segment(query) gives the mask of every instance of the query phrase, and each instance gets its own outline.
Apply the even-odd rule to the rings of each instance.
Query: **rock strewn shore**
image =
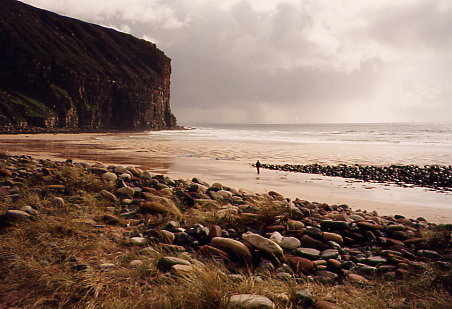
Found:
[[[346,178],[353,178],[366,181],[385,182],[394,183],[400,185],[413,185],[432,188],[439,190],[452,190],[452,166],[448,166],[430,165],[426,166],[406,165],[375,166],[349,165],[341,164],[336,166],[315,164],[305,165],[296,165],[286,164],[282,165],[274,164],[261,164],[261,167],[266,169],[316,174],[321,174],[327,176],[336,176]]]
[[[336,308],[333,301],[312,295],[301,287],[307,282],[330,284],[374,285],[377,281],[403,280],[431,269],[451,272],[450,226],[432,224],[421,218],[411,219],[400,216],[378,216],[376,212],[353,211],[346,205],[330,205],[297,199],[292,201],[273,191],[263,194],[255,194],[242,189],[237,190],[218,183],[208,184],[199,179],[175,180],[130,166],[108,166],[34,159],[28,156],[3,157],[0,162],[0,201],[3,211],[0,217],[0,225],[2,234],[25,222],[32,222],[45,215],[57,216],[59,208],[68,210],[80,224],[88,224],[102,230],[109,226],[127,227],[117,241],[137,249],[140,254],[156,255],[154,266],[158,272],[178,277],[190,277],[209,261],[216,260],[223,264],[228,271],[222,274],[233,281],[244,281],[244,271],[261,280],[278,280],[290,283],[294,290],[278,296],[237,293],[222,300],[230,305],[242,308],[295,306],[321,308]],[[84,199],[80,188],[89,189],[96,200],[102,200],[104,213],[93,218],[79,217]],[[68,261],[72,271],[86,271],[92,269],[115,269],[115,263],[86,262],[76,257]],[[47,201],[48,209],[33,204],[20,206],[19,200],[26,194],[28,189]],[[3,242],[0,265],[3,269],[8,261],[19,262],[21,252],[9,252]],[[130,262],[131,267],[142,265],[144,261],[137,259]]]

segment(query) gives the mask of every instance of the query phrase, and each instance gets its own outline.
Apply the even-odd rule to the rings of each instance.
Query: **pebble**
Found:
[[[217,237],[221,237],[222,235],[222,230],[220,226],[216,225],[212,225],[209,230],[209,237],[212,238]]]
[[[340,235],[336,233],[324,232],[322,234],[322,239],[326,241],[333,241],[339,244],[342,244],[343,242],[343,237]]]
[[[287,223],[287,228],[290,230],[299,230],[304,228],[305,226],[303,222],[294,220],[288,220]]]
[[[289,256],[291,257],[287,257],[287,261],[292,270],[297,273],[309,273],[314,267],[314,265],[312,261],[308,259],[301,257],[293,256]]]
[[[164,271],[170,271],[173,266],[176,265],[182,265],[191,266],[191,263],[188,261],[184,259],[170,256],[164,256],[166,257],[161,257],[157,262],[157,268]]]
[[[172,274],[183,277],[187,277],[191,275],[193,273],[194,269],[192,265],[176,264],[172,266],[170,270]]]
[[[143,237],[131,237],[130,239],[130,243],[134,245],[143,245],[147,243],[147,239]]]
[[[425,257],[431,259],[437,259],[441,258],[440,254],[438,252],[431,250],[418,250],[417,253],[418,256]]]
[[[32,216],[30,214],[24,211],[20,210],[7,210],[5,214],[4,215],[5,219],[9,221],[16,221],[29,218]]]
[[[215,213],[216,217],[217,217],[220,219],[222,219],[232,215],[236,215],[240,212],[239,211],[237,207],[229,207],[227,208],[221,209],[216,212]]]
[[[102,190],[101,193],[102,196],[111,201],[116,202],[117,200],[116,196],[112,193],[105,190]]]
[[[355,214],[350,214],[349,218],[353,220],[354,221],[364,221],[365,219],[365,218],[359,215]]]
[[[371,256],[366,259],[367,264],[374,265],[382,264],[386,263],[387,260],[384,258],[380,256]]]
[[[124,173],[122,174],[118,177],[122,180],[126,181],[130,181],[132,177],[132,175],[127,173]]]
[[[55,197],[53,198],[52,198],[51,202],[54,207],[60,208],[64,207],[65,203],[64,199],[60,197]]]
[[[278,244],[284,249],[290,251],[294,250],[300,247],[301,245],[301,244],[300,240],[294,237],[283,237],[280,243]]]
[[[111,172],[107,172],[102,175],[102,179],[106,180],[107,181],[116,181],[118,178],[116,174]]]
[[[229,254],[224,251],[214,247],[208,245],[204,245],[204,246],[199,247],[198,252],[199,253],[202,255],[210,257],[218,257],[223,259],[228,260],[230,259]]]
[[[339,251],[335,249],[327,249],[323,251],[322,251],[320,255],[321,258],[326,259],[336,259],[339,255]]]
[[[364,284],[368,284],[369,282],[366,278],[357,274],[356,274],[351,273],[346,275],[346,280],[353,283]]]
[[[142,260],[133,260],[131,261],[130,261],[129,265],[132,267],[140,267],[144,265],[142,264],[144,264]]]
[[[324,270],[320,271],[317,271],[316,274],[315,278],[319,281],[323,283],[333,284],[334,283],[338,280],[339,276],[335,273],[330,271]]]
[[[129,187],[125,186],[127,187],[118,188],[116,192],[120,195],[125,196],[131,198],[132,198],[135,192],[133,188]]]
[[[348,229],[348,223],[344,221],[338,221],[322,220],[321,223],[322,228],[324,228],[334,230],[343,230]]]
[[[293,295],[292,299],[294,303],[305,308],[312,307],[312,306],[314,303],[314,298],[312,294],[307,290],[297,290]]]
[[[366,230],[384,230],[384,227],[381,225],[373,223],[367,222],[357,222],[357,226],[361,229]]]
[[[148,180],[152,179],[152,174],[148,171],[144,171],[140,174],[140,178],[143,179]]]
[[[144,213],[151,213],[149,214],[158,213],[168,213],[168,209],[163,205],[159,203],[148,201],[141,205],[140,208],[141,212]]]
[[[341,269],[342,267],[342,262],[335,259],[328,259],[327,264],[328,262],[328,266],[335,270]]]
[[[232,295],[229,300],[229,305],[233,308],[275,308],[275,304],[268,298],[264,296],[251,294],[240,294],[236,295]]]
[[[224,251],[232,258],[242,263],[249,264],[251,261],[252,256],[250,251],[247,246],[240,242],[236,240],[227,238],[220,237],[212,238],[211,243],[212,246]]]
[[[26,205],[28,206],[23,206],[20,210],[25,212],[33,216],[37,216],[39,213],[39,212],[30,206]]]
[[[295,251],[296,253],[296,254],[302,257],[307,258],[311,260],[315,260],[319,258],[320,256],[320,251],[316,249],[310,248],[299,248]]]
[[[283,250],[277,243],[272,240],[251,232],[247,232],[243,234],[242,235],[242,239],[249,243],[256,248],[273,256],[282,256],[283,254]]]

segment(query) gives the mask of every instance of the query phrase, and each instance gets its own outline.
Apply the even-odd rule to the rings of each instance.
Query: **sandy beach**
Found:
[[[217,182],[236,188],[243,188],[255,192],[265,192],[273,190],[289,197],[332,204],[347,204],[353,208],[371,211],[375,210],[381,215],[401,214],[410,217],[424,217],[432,222],[445,223],[452,223],[452,193],[434,191],[424,188],[405,188],[386,184],[370,183],[335,177],[264,170],[258,176],[250,164],[257,159],[267,162],[276,163],[294,162],[301,163],[340,164],[370,164],[379,165],[399,163],[420,165],[437,163],[448,164],[451,155],[447,148],[430,147],[428,155],[413,146],[400,147],[375,145],[330,145],[310,143],[293,145],[286,143],[278,143],[269,148],[268,143],[252,143],[232,141],[195,140],[176,138],[163,134],[131,133],[119,134],[68,134],[4,135],[0,136],[0,150],[13,154],[27,154],[42,158],[71,159],[81,161],[133,165],[172,177],[185,179],[197,177],[210,183]]]

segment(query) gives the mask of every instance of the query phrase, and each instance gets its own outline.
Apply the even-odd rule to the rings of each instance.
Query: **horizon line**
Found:
[[[452,125],[452,121],[448,122],[444,121],[413,121],[390,121],[388,122],[309,122],[287,123],[250,123],[228,122],[207,122],[201,123],[203,122],[184,123],[178,124],[183,126],[190,125],[294,125],[317,124],[336,124],[334,125],[343,124],[443,124]]]

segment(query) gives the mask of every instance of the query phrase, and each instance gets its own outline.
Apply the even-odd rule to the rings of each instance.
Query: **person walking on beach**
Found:
[[[259,161],[259,159],[255,164],[255,165],[257,169],[257,174],[260,174],[260,170],[261,164]]]

